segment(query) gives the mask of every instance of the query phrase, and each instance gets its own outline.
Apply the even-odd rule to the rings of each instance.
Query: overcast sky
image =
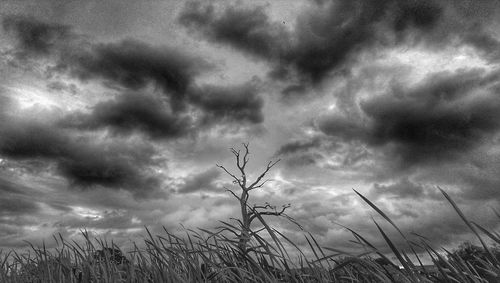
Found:
[[[406,233],[415,232],[428,237],[435,246],[451,246],[473,237],[438,190],[438,185],[450,194],[469,217],[492,229],[499,228],[492,209],[500,206],[500,6],[497,1],[416,1],[412,0],[320,1],[159,1],[151,0],[75,1],[51,0],[13,1],[0,1],[0,249],[26,246],[25,239],[38,244],[58,233],[71,238],[84,228],[107,237],[124,246],[144,235],[144,225],[161,234],[161,226],[178,232],[181,223],[188,228],[218,226],[217,221],[239,216],[235,201],[222,187],[232,185],[230,178],[218,169],[216,163],[234,168],[230,147],[241,147],[241,142],[250,142],[250,171],[255,177],[271,158],[282,160],[268,175],[274,180],[249,200],[253,203],[293,204],[288,212],[325,246],[348,248],[351,235],[334,223],[341,223],[356,230],[378,245],[383,241],[370,217],[376,215],[352,190],[358,190],[382,208]],[[297,227],[284,221],[275,224],[299,243],[305,242]]]

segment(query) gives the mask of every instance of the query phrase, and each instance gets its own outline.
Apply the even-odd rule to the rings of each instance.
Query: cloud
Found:
[[[18,107],[19,106],[17,102],[14,98],[10,96],[10,94],[7,90],[7,89],[0,85],[0,125],[1,125],[6,122],[1,123],[3,119],[5,121],[9,119],[10,115],[16,111],[17,111]]]
[[[203,32],[210,39],[215,42],[220,42],[249,53],[257,57],[272,58],[282,54],[288,40],[285,30],[282,26],[276,25],[270,22],[263,7],[257,7],[249,9],[240,9],[232,6],[225,9],[222,13],[217,14],[214,5],[203,5],[197,2],[189,2],[182,13],[179,18],[180,23],[194,30]]]
[[[84,188],[88,188],[97,185],[118,189],[122,188],[130,191],[136,196],[146,196],[159,188],[161,183],[156,177],[148,175],[136,168],[137,164],[131,160],[129,161],[124,151],[117,151],[110,148],[99,149],[98,147],[82,147],[80,152],[69,154],[69,156],[62,156],[57,160],[58,170],[65,177],[74,185]]]
[[[186,193],[190,193],[202,191],[216,191],[221,190],[214,182],[220,175],[220,170],[217,170],[217,168],[212,168],[198,174],[191,175],[185,178],[184,182],[176,192],[184,194]]]
[[[331,134],[334,136],[344,140],[352,140],[361,139],[365,138],[366,130],[361,122],[358,120],[351,119],[340,114],[335,113],[325,116],[323,116],[318,119],[317,128],[322,132],[326,134]]]
[[[24,191],[24,188],[6,179],[2,176],[0,176],[0,182],[1,186],[0,187],[0,191],[4,194],[22,195]]]
[[[200,87],[193,87],[188,92],[188,103],[193,107],[189,110],[195,111],[195,116],[191,111],[173,113],[169,108],[168,104],[163,97],[157,97],[148,93],[128,92],[120,94],[114,99],[98,103],[92,107],[90,113],[77,112],[68,114],[59,122],[61,126],[71,128],[83,130],[95,130],[105,128],[109,129],[112,133],[120,135],[129,135],[135,132],[139,132],[148,136],[153,139],[173,139],[185,136],[211,126],[223,124],[259,124],[263,122],[263,100],[258,94],[257,88],[249,83],[239,85],[225,86],[204,85]]]
[[[443,168],[429,172],[429,178],[436,179],[442,179],[444,182],[444,186],[458,184],[459,192],[457,192],[457,196],[466,201],[500,201],[500,193],[498,189],[500,185],[500,154],[488,146],[486,149],[482,148],[475,151],[473,155],[465,165],[460,163],[452,164]],[[495,148],[498,146],[498,136],[494,138]]]
[[[279,148],[275,154],[277,156],[282,155],[286,155],[305,152],[309,151],[309,149],[318,147],[320,144],[320,139],[316,138],[313,139],[304,141],[300,140],[292,141],[283,145]]]
[[[77,214],[74,210],[69,212],[66,216],[61,218],[61,220],[54,223],[55,226],[59,226],[69,228],[79,228],[84,227],[98,229],[108,229],[112,227],[116,232],[119,229],[132,229],[143,228],[143,227],[138,220],[137,223],[132,222],[133,216],[131,212],[125,210],[107,209],[108,210],[96,212],[98,213],[98,216],[94,217],[91,216],[83,217]]]
[[[65,83],[61,81],[52,81],[54,82],[47,83],[46,88],[50,91],[61,92],[65,92],[75,95],[78,93],[78,89],[76,85],[72,83]]]
[[[93,128],[109,125],[120,133],[131,132],[136,129],[153,137],[181,136],[189,125],[188,116],[192,106],[201,113],[200,126],[239,122],[254,124],[262,123],[264,119],[262,112],[264,101],[259,95],[259,89],[254,82],[230,86],[206,85],[199,86],[194,82],[197,76],[211,69],[211,65],[202,58],[191,55],[179,48],[164,46],[152,46],[143,42],[129,39],[114,43],[92,43],[89,38],[72,33],[68,27],[44,23],[24,16],[15,21],[5,20],[8,30],[22,30],[26,24],[44,34],[50,34],[52,29],[62,29],[73,36],[51,38],[51,44],[44,45],[44,51],[40,52],[21,42],[37,40],[29,38],[30,34],[13,33],[19,42],[17,48],[26,53],[34,53],[49,57],[55,62],[47,68],[51,72],[67,74],[82,81],[95,80],[103,82],[114,88],[118,87],[127,92],[145,92],[148,85],[158,86],[164,95],[162,101],[143,95],[141,99],[130,94],[122,96],[115,101],[102,102],[94,107],[92,116],[80,123],[82,127]],[[57,89],[60,85],[49,85]],[[74,118],[82,118],[81,114]]]
[[[45,125],[41,123],[25,121],[4,121],[0,125],[0,131],[1,135],[0,140],[0,153],[4,156],[12,158],[53,158],[62,155],[67,155],[69,150],[68,145],[70,144],[69,137],[63,135],[48,125]]]
[[[299,17],[293,33],[288,32],[280,23],[271,21],[264,11],[264,7],[250,8],[243,8],[229,7],[217,14],[213,5],[202,6],[196,3],[187,4],[179,22],[189,27],[199,29],[206,37],[215,42],[226,44],[234,48],[272,62],[275,68],[273,72],[275,76],[282,77],[289,73],[291,68],[301,74],[304,78],[313,82],[318,82],[333,69],[340,67],[348,60],[351,54],[374,43],[376,34],[376,23],[382,19],[389,4],[373,1],[333,1],[328,4],[322,4]],[[422,22],[416,14],[414,22],[418,24]],[[415,14],[408,11],[410,15]]]
[[[38,212],[40,208],[36,202],[29,201],[25,199],[16,197],[0,197],[0,213],[4,216],[15,215],[13,216],[22,215],[26,215],[33,214]]]
[[[27,56],[42,56],[51,54],[59,43],[68,39],[71,34],[71,30],[68,26],[57,24],[53,24],[41,22],[33,18],[19,15],[15,16],[10,16],[3,18],[2,25],[4,30],[15,35],[18,41],[17,55],[22,57]]]
[[[264,119],[262,109],[264,102],[262,98],[258,95],[258,88],[250,83],[246,83],[241,85],[226,86],[204,85],[191,92],[190,97],[190,102],[202,112],[202,124],[208,125],[219,122],[236,123],[244,123],[257,124],[262,123]]]
[[[393,25],[393,27],[396,32],[400,32],[406,30],[410,28],[417,27],[423,29],[430,29],[435,26],[442,16],[443,14],[443,8],[435,1],[403,1],[400,6],[396,8],[398,13],[396,13]]]
[[[423,185],[415,183],[406,178],[404,178],[392,184],[386,185],[379,184],[375,183],[370,191],[369,195],[369,199],[375,200],[382,197],[394,199],[408,199],[417,200],[426,197],[426,190]]]
[[[182,106],[185,93],[188,87],[192,82],[195,75],[206,69],[208,65],[203,59],[192,57],[173,48],[165,47],[154,47],[142,42],[131,40],[126,40],[118,43],[102,44],[94,44],[89,51],[71,51],[62,57],[57,66],[57,70],[67,70],[74,76],[82,80],[95,79],[101,79],[112,82],[133,90],[141,89],[149,83],[154,83],[163,88],[165,93],[171,100],[173,111]]]
[[[304,170],[306,166],[314,165],[316,169],[324,167],[330,170],[343,170],[352,169],[357,166],[359,162],[366,158],[367,153],[366,150],[358,145],[345,143],[320,134],[314,134],[313,136],[305,137],[287,142],[281,145],[273,155],[284,160],[285,164],[289,167],[288,169],[294,168]]]
[[[48,164],[55,163],[57,173],[66,178],[70,183],[78,188],[88,189],[94,186],[104,186],[109,188],[129,190],[136,197],[145,197],[159,190],[161,183],[157,177],[149,174],[144,171],[151,163],[152,151],[136,145],[124,146],[118,143],[110,144],[96,142],[83,138],[74,138],[68,133],[49,124],[27,120],[11,119],[0,122],[0,155],[13,160],[39,160]]]
[[[191,125],[190,118],[185,115],[171,113],[164,101],[146,94],[136,93],[128,93],[120,95],[114,99],[98,103],[92,107],[92,111],[88,114],[80,113],[73,113],[64,118],[61,122],[64,126],[68,126],[80,129],[92,130],[109,127],[115,134],[129,134],[134,131],[139,131],[154,139],[174,138],[183,136],[190,131]]]
[[[393,156],[401,159],[401,164],[405,166],[423,162],[433,161],[450,160],[482,144],[500,129],[499,117],[500,101],[496,95],[498,88],[498,74],[494,72],[489,73],[479,70],[460,70],[454,73],[446,72],[430,75],[416,86],[412,87],[396,86],[390,91],[384,95],[373,97],[361,102],[360,107],[367,121],[354,121],[339,115],[333,115],[319,120],[317,127],[325,134],[347,141],[358,140],[372,146],[382,146],[391,147]]]
[[[0,192],[2,193],[0,197],[0,211],[1,215],[6,216],[11,216],[28,215],[36,213],[40,210],[39,204],[24,192],[24,187],[18,185],[6,179],[2,176],[0,176]]]
[[[55,62],[50,69],[53,72],[66,72],[83,81],[91,79],[103,81],[133,90],[137,90],[152,83],[162,88],[166,96],[170,98],[170,103],[174,110],[184,107],[184,97],[188,86],[192,83],[194,76],[209,69],[209,65],[205,60],[187,54],[187,53],[174,48],[165,46],[157,47],[135,40],[124,40],[117,43],[91,43],[89,38],[74,33],[68,26],[56,24],[50,24],[28,17],[7,17],[3,22],[4,29],[17,39],[17,49],[21,54],[45,56],[51,56]]]
[[[306,86],[302,84],[293,84],[289,86],[288,86],[281,91],[281,93],[283,97],[283,101],[289,101],[299,97],[305,94],[308,90]]]
[[[333,1],[327,5],[323,4],[310,13],[299,16],[295,30],[295,35],[297,43],[286,56],[290,65],[312,82],[319,82],[331,71],[342,67],[353,55],[375,43],[376,31],[375,23],[380,20],[384,15],[387,4],[374,1]]]
[[[498,47],[500,43],[487,29],[488,23],[493,21],[498,12],[494,5],[494,1],[488,1],[475,7],[475,13],[470,12],[468,1],[450,2],[428,0],[430,1],[320,1],[297,17],[296,24],[292,30],[285,29],[281,23],[271,20],[263,7],[246,8],[233,6],[222,8],[213,4],[201,4],[195,1],[187,4],[179,18],[179,22],[192,30],[196,30],[211,41],[234,48],[252,56],[268,62],[273,69],[270,75],[274,78],[293,80],[295,75],[298,81],[285,88],[282,94],[286,96],[298,91],[302,92],[306,85],[320,83],[333,72],[347,72],[361,54],[368,52],[374,53],[384,48],[398,45],[425,46],[429,48],[441,47],[452,42],[456,46],[471,46],[481,52],[486,58],[499,57]]]
[[[282,77],[289,72],[290,67],[314,82],[321,80],[328,72],[341,64],[355,47],[371,40],[373,36],[369,28],[369,24],[382,16],[382,5],[372,5],[349,1],[327,7],[322,7],[313,13],[300,17],[294,33],[290,33],[279,23],[271,21],[264,11],[264,7],[250,8],[242,8],[230,7],[217,14],[213,5],[188,4],[180,18],[181,23],[193,29],[200,30],[206,37],[215,42],[222,43],[265,60],[271,60],[275,69],[273,73]],[[364,9],[359,15],[357,9]],[[360,7],[364,5],[369,7]]]

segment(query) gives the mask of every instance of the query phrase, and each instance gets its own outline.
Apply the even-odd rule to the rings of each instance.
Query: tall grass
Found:
[[[31,246],[30,252],[20,254],[13,251],[0,253],[0,282],[500,282],[500,265],[497,256],[485,242],[500,244],[500,235],[468,220],[453,200],[441,189],[444,196],[483,246],[487,256],[475,258],[474,265],[450,252],[444,255],[433,247],[425,237],[417,235],[417,241],[409,239],[383,211],[360,193],[355,192],[399,233],[405,244],[404,248],[398,247],[375,219],[374,224],[397,260],[394,265],[385,254],[357,232],[345,226],[352,233],[355,242],[367,251],[360,255],[351,255],[332,247],[322,247],[310,233],[303,232],[307,243],[307,251],[301,248],[285,235],[273,228],[261,216],[256,229],[250,232],[251,239],[248,250],[242,253],[237,236],[241,228],[230,223],[221,221],[221,225],[212,231],[206,230],[187,230],[184,237],[177,236],[164,229],[163,235],[154,235],[146,228],[146,238],[125,255],[112,243],[102,240],[92,240],[87,231],[81,231],[84,238],[83,242],[67,241],[60,236],[54,237],[58,247],[50,251],[44,247]],[[419,255],[423,250],[431,260],[437,270],[426,269]]]

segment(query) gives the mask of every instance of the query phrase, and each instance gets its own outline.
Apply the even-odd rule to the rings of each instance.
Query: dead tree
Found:
[[[232,148],[230,150],[235,157],[236,165],[239,171],[240,177],[237,177],[236,174],[231,173],[227,168],[221,165],[216,166],[220,168],[233,179],[233,184],[237,185],[238,191],[233,190],[226,187],[224,188],[233,195],[239,202],[241,213],[241,217],[240,221],[241,229],[238,236],[239,240],[239,247],[244,254],[247,252],[248,244],[250,240],[251,230],[250,230],[252,222],[256,219],[262,219],[261,217],[265,215],[278,216],[284,215],[285,210],[290,207],[290,204],[284,205],[279,210],[274,206],[267,203],[263,205],[256,205],[250,206],[248,203],[250,192],[256,189],[262,188],[271,179],[264,179],[271,168],[277,164],[280,160],[273,161],[269,161],[265,169],[253,182],[248,179],[246,169],[249,159],[249,143],[243,143],[244,151],[243,153],[239,150]]]

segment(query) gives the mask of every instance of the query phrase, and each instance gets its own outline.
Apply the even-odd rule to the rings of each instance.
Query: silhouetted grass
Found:
[[[152,235],[146,227],[147,236],[141,246],[137,245],[125,255],[112,243],[101,240],[91,240],[87,231],[81,231],[85,240],[81,243],[67,241],[60,236],[54,237],[58,247],[53,251],[31,245],[30,253],[0,252],[0,282],[500,282],[500,267],[498,255],[486,244],[487,240],[500,245],[500,235],[468,220],[451,198],[441,190],[444,196],[483,246],[486,256],[473,256],[473,263],[445,250],[446,257],[432,247],[425,237],[416,234],[418,241],[410,240],[384,212],[360,193],[355,192],[391,225],[396,229],[406,244],[405,248],[398,248],[375,219],[374,224],[397,260],[394,264],[378,249],[364,237],[353,230],[346,227],[352,234],[355,242],[368,251],[360,255],[351,255],[332,247],[322,247],[310,233],[304,233],[308,244],[306,252],[290,239],[269,225],[263,218],[259,216],[260,229],[252,231],[249,249],[244,253],[238,246],[238,226],[225,222],[212,231],[201,229],[197,231],[187,230],[185,237],[179,237],[165,230],[163,235]],[[419,255],[423,250],[435,264],[432,269],[423,265]]]

